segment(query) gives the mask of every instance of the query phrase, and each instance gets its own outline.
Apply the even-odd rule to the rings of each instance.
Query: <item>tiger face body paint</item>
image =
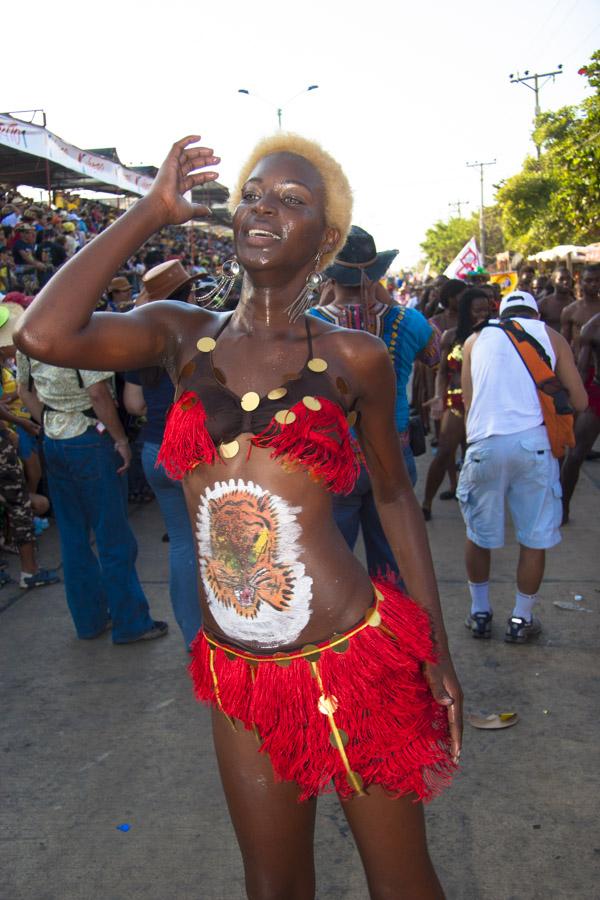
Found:
[[[299,559],[301,530],[296,517],[302,511],[252,482],[231,479],[227,482],[222,481],[206,489],[201,499],[197,516],[200,573],[211,613],[223,632],[234,639],[252,641],[266,648],[294,642],[309,621],[312,596],[312,581]]]

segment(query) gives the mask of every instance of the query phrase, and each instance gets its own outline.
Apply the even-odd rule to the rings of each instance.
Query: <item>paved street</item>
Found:
[[[61,585],[24,594],[11,584],[0,591],[0,654],[2,678],[2,850],[1,900],[237,900],[245,898],[240,860],[218,780],[211,744],[208,713],[194,703],[185,670],[187,656],[169,608],[164,530],[155,504],[132,509],[132,519],[140,544],[139,570],[155,616],[172,622],[168,638],[134,646],[113,646],[108,636],[89,643],[75,640]],[[427,809],[431,851],[450,900],[567,900],[597,897],[600,840],[597,830],[598,764],[598,656],[600,588],[600,461],[585,464],[562,545],[550,554],[539,612],[545,631],[536,646],[507,646],[501,639],[505,619],[512,608],[515,541],[495,556],[491,593],[496,617],[493,641],[475,642],[463,625],[467,601],[462,555],[464,532],[456,503],[435,502],[429,532],[455,661],[463,682],[468,710],[517,711],[521,722],[505,731],[477,731],[466,725],[462,772],[451,789]],[[366,888],[357,854],[334,796],[320,802],[316,844],[319,900],[367,900]],[[54,525],[43,541],[42,560],[47,566],[60,562]],[[581,593],[587,612],[558,609],[553,602],[570,599]],[[427,459],[419,460],[421,492]],[[126,822],[131,828],[124,833],[115,827]],[[11,572],[16,575],[16,558],[10,557]]]

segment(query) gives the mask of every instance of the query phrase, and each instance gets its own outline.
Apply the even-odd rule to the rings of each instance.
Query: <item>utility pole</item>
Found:
[[[459,218],[461,217],[461,207],[464,205],[469,205],[469,201],[462,201],[458,200],[453,202],[449,202],[448,205],[449,207],[454,209]]]
[[[482,261],[485,268],[485,246],[486,240],[485,233],[484,210],[484,175],[483,171],[485,166],[496,165],[496,160],[486,162],[480,162],[466,163],[467,167],[480,167],[480,249]]]
[[[554,81],[557,75],[563,74],[563,65],[559,64],[557,70],[546,73],[539,73],[529,74],[529,70],[525,70],[524,76],[520,76],[517,71],[516,77],[512,72],[509,76],[510,83],[515,84],[522,84],[533,91],[535,95],[535,106],[534,127],[541,110],[539,99],[539,94],[542,87],[547,83],[550,78]],[[538,159],[540,158],[541,152],[540,146],[536,143],[536,150]],[[546,80],[540,83],[540,79]]]

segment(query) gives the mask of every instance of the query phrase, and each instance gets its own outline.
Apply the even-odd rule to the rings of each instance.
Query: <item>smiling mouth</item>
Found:
[[[275,240],[281,240],[280,236],[272,232],[266,230],[260,229],[250,229],[247,234],[251,237],[258,237],[267,238]]]

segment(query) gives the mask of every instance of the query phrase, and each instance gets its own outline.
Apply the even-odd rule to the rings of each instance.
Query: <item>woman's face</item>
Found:
[[[471,306],[471,320],[473,325],[486,320],[489,315],[489,302],[488,298],[481,296],[483,297],[478,297],[473,300]]]
[[[267,156],[258,162],[242,189],[242,196],[233,218],[233,223],[236,254],[243,267],[248,271],[287,270],[291,276],[304,267],[310,266],[321,247],[326,231],[324,207],[325,203],[325,191],[320,173],[305,159],[289,152],[279,152]]]

